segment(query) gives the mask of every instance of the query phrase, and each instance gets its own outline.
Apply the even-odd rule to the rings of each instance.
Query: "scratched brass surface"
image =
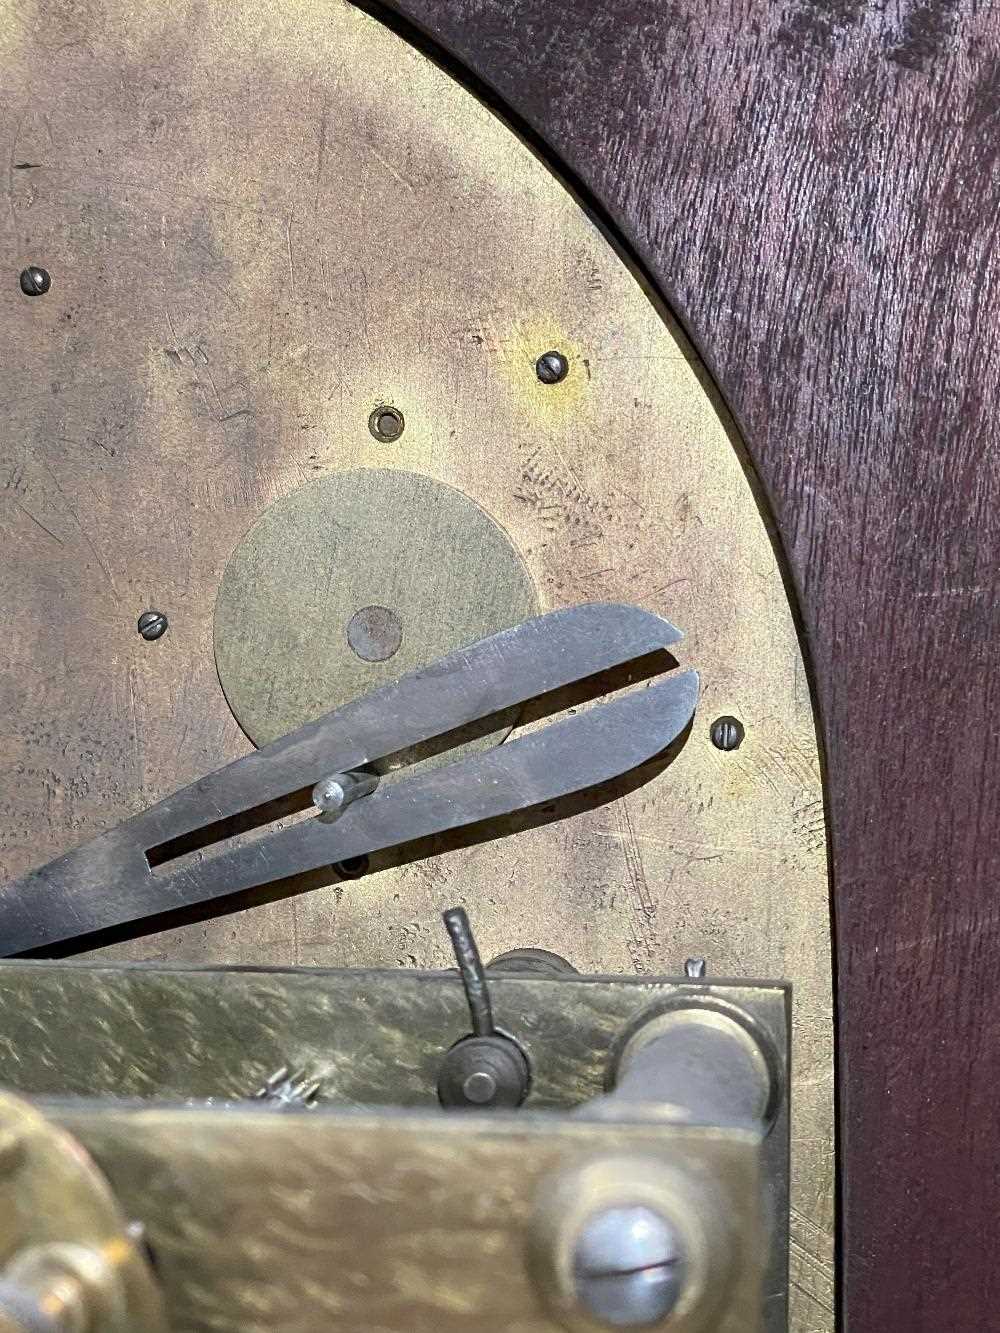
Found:
[[[0,875],[15,875],[246,750],[215,676],[212,613],[226,560],[266,506],[312,477],[356,467],[402,467],[459,488],[501,525],[524,560],[544,608],[589,599],[631,600],[667,615],[688,633],[677,656],[702,670],[703,702],[688,744],[660,778],[614,802],[514,837],[382,869],[365,880],[271,902],[113,947],[112,956],[428,967],[448,962],[437,913],[457,899],[467,903],[487,955],[528,943],[559,951],[583,970],[664,972],[701,953],[715,974],[786,976],[796,984],[792,1268],[796,1333],[827,1333],[832,1326],[832,1038],[829,923],[821,784],[808,687],[781,573],[741,463],[686,348],[602,233],[547,168],[489,111],[421,55],[340,0],[153,4],[151,0],[86,0],[42,9],[38,0],[2,0],[0,121],[7,147],[5,280],[0,284],[0,587],[5,647],[0,678]],[[402,408],[407,429],[392,446],[373,439],[367,418],[381,400]],[[711,748],[708,723],[721,712],[740,716],[748,738],[733,755]],[[572,371],[557,387],[538,383],[533,360],[551,346],[566,350]],[[18,292],[17,269],[40,262],[53,273],[49,295],[30,301]],[[171,629],[154,645],[137,638],[134,618],[149,604],[167,611]]]
[[[367,1113],[312,1112],[296,1115],[250,1110],[87,1109],[66,1104],[51,1112],[92,1153],[125,1206],[142,1211],[175,1333],[312,1333],[333,1327],[352,1333],[465,1333],[472,1324],[494,1333],[565,1333],[551,1317],[529,1272],[528,1229],[535,1207],[561,1170],[623,1151],[694,1171],[722,1187],[732,1274],[721,1315],[710,1333],[760,1333],[760,1234],[757,1138],[744,1131],[642,1124],[590,1123],[565,1117],[436,1115],[401,1112],[380,1120]],[[677,1333],[708,1333],[704,1320],[677,1321]]]

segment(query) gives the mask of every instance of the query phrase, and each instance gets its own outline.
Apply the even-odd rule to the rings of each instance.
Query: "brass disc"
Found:
[[[29,1102],[6,1092],[0,1094],[0,1268],[9,1284],[19,1264],[69,1251],[79,1256],[68,1271],[76,1272],[81,1258],[90,1279],[84,1284],[89,1296],[87,1329],[95,1333],[123,1333],[127,1330],[140,1330],[144,1333],[166,1333],[167,1326],[162,1295],[140,1241],[133,1235],[108,1182],[79,1142]],[[55,1319],[44,1328],[79,1326]],[[0,1313],[0,1325],[5,1331],[15,1323]]]
[[[228,561],[215,607],[214,644],[219,677],[231,709],[247,735],[260,747],[306,722],[440,656],[537,614],[538,602],[528,569],[501,527],[479,505],[449,485],[406,471],[371,468],[332,473],[293,491],[269,507],[240,542]],[[510,730],[510,722],[479,742],[498,742]]]

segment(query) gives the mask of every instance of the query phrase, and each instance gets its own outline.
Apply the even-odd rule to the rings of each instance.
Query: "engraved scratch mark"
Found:
[[[621,516],[608,501],[599,501],[581,487],[579,479],[557,447],[552,447],[556,462],[550,462],[543,450],[533,449],[523,464],[520,485],[514,490],[514,499],[532,508],[545,530],[552,532],[561,527],[571,529],[575,540],[597,541],[603,538],[607,528],[621,521]]]
[[[46,461],[39,460],[51,478],[67,510],[74,520],[96,562],[106,577],[116,601],[120,603],[120,598],[110,569],[104,561],[79,518],[78,514],[63,490],[55,474]]]
[[[325,262],[325,258],[321,253],[320,258],[320,266],[329,307],[333,309],[334,305],[330,281]]]
[[[239,303],[226,286],[218,282],[209,274],[202,273],[204,280],[216,291],[233,305],[236,310],[240,311]],[[191,244],[205,254],[214,264],[218,264],[222,261],[205,243],[197,239],[192,239]]]
[[[391,176],[400,184],[412,192],[414,189],[412,182],[397,170],[370,142],[368,146],[372,154]]]
[[[814,1221],[793,1206],[790,1209],[791,1230],[790,1241],[790,1279],[795,1288],[808,1300],[821,1309],[832,1314],[834,1310],[834,1284],[832,1267],[833,1237]],[[818,1243],[830,1257],[826,1258],[816,1254],[804,1240],[803,1231],[811,1231],[813,1243]]]
[[[834,1310],[833,1305],[824,1301],[802,1285],[795,1275],[790,1273],[790,1281],[792,1286],[808,1301],[826,1312],[833,1314]]]
[[[16,237],[17,220],[14,202],[15,190],[14,179],[16,147],[24,121],[26,112],[22,112],[16,123],[10,146],[8,169],[8,201],[12,230]]]
[[[238,417],[251,417],[255,415],[254,408],[244,407],[229,412],[218,418],[219,422],[226,422]]]
[[[550,443],[553,451],[561,464],[570,477],[581,499],[585,499],[588,495],[581,483],[579,478],[556,442],[553,439]]]
[[[131,735],[137,786],[141,795],[144,791],[144,769],[137,717],[137,710],[135,692],[135,668],[130,666],[127,671],[127,678],[129,702],[129,710],[132,724]]]
[[[168,307],[165,311],[166,318],[171,334],[173,348],[178,350],[180,345],[172,319]]]
[[[294,269],[291,238],[291,230],[294,219],[294,209],[290,211],[286,224],[286,235],[287,257],[290,281],[293,291],[295,286]]]
[[[195,379],[203,400],[205,411],[208,415],[212,415],[212,407],[205,387],[199,373],[199,364],[205,366],[220,409],[224,406],[209,365],[209,358],[202,345],[181,346],[169,309],[164,310],[174,347],[164,349],[169,359],[179,366],[189,365],[194,372]]]
[[[223,403],[213,374],[206,356],[205,364],[207,373],[217,400],[220,411],[223,409]]]
[[[318,214],[321,188],[326,156],[327,140],[327,131],[329,104],[327,100],[324,104],[320,119],[318,140],[317,161],[315,182],[316,186],[314,205],[314,214]]]
[[[35,515],[15,498],[12,496],[13,502],[22,513],[23,513],[44,532],[61,546],[65,543]]]
[[[833,1303],[824,1299],[801,1282],[791,1270],[789,1275],[792,1286],[804,1297],[809,1301],[826,1312],[833,1314],[834,1310]]]
[[[638,974],[647,971],[653,959],[655,950],[655,937],[653,931],[653,922],[656,910],[649,887],[638,842],[629,813],[626,799],[622,798],[617,803],[622,834],[621,843],[629,884],[627,898],[632,919],[632,939],[627,943],[633,967]]]
[[[673,838],[669,841],[649,836],[632,835],[635,844],[646,844],[661,848],[672,847],[676,844]],[[608,830],[594,830],[589,837],[612,839],[619,843],[623,843],[625,835],[620,832]],[[699,846],[704,844],[691,844]]]

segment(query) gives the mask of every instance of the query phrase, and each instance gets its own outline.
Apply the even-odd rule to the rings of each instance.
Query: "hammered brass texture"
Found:
[[[400,467],[462,490],[500,524],[524,560],[544,609],[590,599],[635,602],[667,616],[688,633],[677,656],[702,672],[703,700],[689,741],[662,776],[614,801],[488,844],[443,844],[431,860],[382,862],[377,874],[113,946],[110,957],[436,967],[449,962],[439,911],[464,901],[487,956],[521,945],[547,946],[584,970],[666,972],[701,954],[714,974],[784,976],[794,982],[793,1328],[799,1333],[832,1329],[833,1134],[830,945],[822,792],[810,695],[782,574],[742,461],[689,350],[601,230],[544,164],[464,88],[369,17],[336,0],[263,4],[87,0],[42,10],[34,0],[2,0],[0,115],[11,164],[6,176],[8,280],[0,284],[0,586],[5,648],[0,680],[0,876],[15,876],[246,751],[219,685],[212,655],[212,611],[226,560],[268,505],[312,478],[361,467]],[[400,407],[406,430],[392,445],[374,439],[367,420],[380,401]],[[708,726],[724,712],[745,723],[746,741],[732,754],[712,748]],[[17,270],[41,262],[53,275],[49,294],[29,301],[18,291]],[[571,370],[559,385],[540,384],[533,363],[551,347],[565,351]],[[168,634],[145,644],[134,619],[150,604],[169,614]]]
[[[233,969],[7,961],[0,964],[0,1082],[32,1097],[138,1098],[220,1105],[246,1099],[282,1066],[297,1080],[318,1084],[319,1106],[431,1108],[437,1105],[437,1081],[443,1054],[470,1030],[468,1007],[458,975],[441,973]],[[788,989],[778,984],[740,982],[707,984],[667,979],[562,977],[558,979],[489,974],[495,1022],[518,1041],[528,1059],[532,1075],[526,1110],[567,1111],[601,1096],[610,1084],[626,1039],[669,1005],[715,1003],[738,1007],[776,1055],[779,1111],[761,1147],[768,1216],[777,1219],[766,1264],[767,1330],[783,1329],[788,1249],[785,1227],[788,1193]]]
[[[237,1099],[250,1096],[277,1067],[286,1066],[320,1082],[320,1102],[351,1105],[437,1106],[437,1074],[443,1053],[470,1030],[468,1007],[457,974],[384,971],[218,969],[8,961],[0,964],[0,1084],[28,1096],[61,1096]],[[519,1041],[533,1070],[528,1106],[538,1109],[567,1109],[603,1093],[617,1039],[650,1007],[688,995],[715,996],[741,1006],[761,1027],[779,1053],[787,1051],[786,992],[780,985],[730,983],[707,987],[669,980],[568,978],[553,980],[490,974],[490,990],[496,1023]]]
[[[504,532],[480,507],[454,488],[402,469],[370,469],[332,473],[304,485],[271,506],[238,545],[224,571],[214,616],[214,649],[221,683],[236,718],[256,745],[264,746],[330,710],[472,642],[519,623],[537,613],[537,598],[525,565]],[[348,627],[355,615],[369,606],[383,607],[398,617],[403,635],[397,651],[382,660],[364,660],[348,644]],[[509,732],[517,711],[502,729],[495,729],[468,748],[499,743]]]
[[[735,1275],[714,1333],[760,1333],[759,1140],[750,1132],[657,1124],[591,1124],[566,1117],[437,1115],[314,1112],[296,1115],[245,1110],[89,1109],[61,1106],[52,1113],[95,1156],[125,1206],[142,1210],[176,1333],[313,1333],[330,1327],[352,1333],[465,1333],[472,1326],[499,1333],[565,1333],[551,1318],[528,1270],[528,1228],[537,1201],[555,1175],[580,1162],[624,1152],[685,1165],[721,1187],[728,1206]]]

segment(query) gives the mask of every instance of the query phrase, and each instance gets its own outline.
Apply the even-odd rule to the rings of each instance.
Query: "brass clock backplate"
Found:
[[[702,672],[703,699],[687,745],[658,778],[609,804],[487,844],[445,848],[429,860],[376,862],[369,876],[286,896],[106,948],[107,957],[289,964],[439,966],[449,963],[440,909],[464,902],[488,955],[527,944],[556,950],[584,970],[677,973],[688,955],[705,955],[712,975],[786,977],[794,983],[793,1327],[823,1333],[832,1327],[833,1134],[830,933],[822,789],[811,700],[786,587],[742,460],[691,352],[599,226],[545,164],[491,111],[421,53],[342,0],[152,4],[151,0],[85,0],[57,6],[2,0],[0,105],[6,149],[0,376],[0,569],[4,648],[0,680],[0,876],[14,876],[249,749],[218,682],[212,621],[223,572],[237,546],[271,504],[318,477],[365,468],[406,470],[459,490],[501,527],[526,568],[542,609],[589,600],[632,601],[667,616],[688,634],[676,656]],[[709,739],[712,720],[728,713],[746,727],[741,748],[723,753]],[[552,348],[569,358],[569,375],[554,385],[539,381],[535,359]],[[152,644],[136,635],[136,616],[149,606],[167,613],[170,629]],[[385,404],[401,412],[406,427],[396,440],[377,439],[369,420]],[[52,274],[46,295],[23,296],[17,273],[32,262]]]

